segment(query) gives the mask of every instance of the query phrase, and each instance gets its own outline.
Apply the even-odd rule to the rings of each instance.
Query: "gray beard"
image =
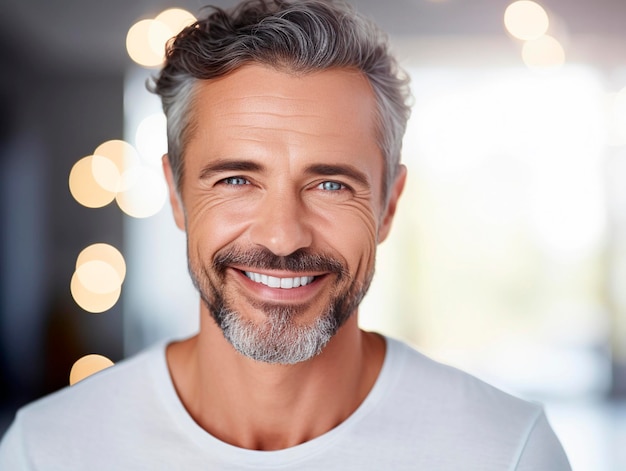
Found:
[[[220,319],[219,324],[225,337],[238,352],[249,358],[266,363],[281,364],[294,364],[308,360],[319,354],[339,328],[338,320],[331,313],[327,313],[317,319],[310,325],[298,325],[293,321],[294,315],[294,308],[275,307],[265,311],[266,319],[261,325],[241,318],[238,312],[224,309],[212,317]]]
[[[301,324],[297,323],[298,313],[307,306],[281,306],[265,303],[254,306],[264,312],[265,320],[259,323],[244,319],[237,310],[232,309],[220,290],[210,279],[207,267],[193,267],[190,261],[189,270],[192,280],[209,312],[231,345],[241,354],[254,360],[267,363],[290,365],[309,360],[319,354],[340,328],[356,310],[368,289],[373,275],[373,270],[367,276],[362,284],[354,281],[343,291],[335,294],[319,317],[312,324]],[[223,273],[223,267],[232,260],[241,261],[245,256],[248,265],[258,268],[281,268],[295,266],[300,267],[300,271],[317,271],[320,267],[334,271],[337,275],[336,287],[347,274],[340,262],[316,255],[312,256],[302,253],[292,255],[293,261],[284,261],[285,257],[277,257],[265,252],[258,257],[251,253],[244,254],[228,252],[217,254],[213,267],[218,274]]]

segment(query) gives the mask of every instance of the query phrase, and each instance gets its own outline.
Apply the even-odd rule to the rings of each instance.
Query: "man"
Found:
[[[177,36],[169,48],[167,62],[153,88],[162,98],[168,121],[169,152],[163,163],[176,225],[186,232],[189,270],[201,297],[199,334],[191,338],[159,346],[23,409],[3,441],[0,457],[1,469],[73,470],[238,469],[280,469],[569,470],[568,462],[540,407],[509,396],[461,372],[433,362],[395,340],[358,330],[357,310],[373,276],[376,245],[387,237],[407,172],[399,162],[401,142],[408,116],[407,87],[378,30],[346,7],[317,0],[297,1],[247,1],[231,12],[217,10]]]

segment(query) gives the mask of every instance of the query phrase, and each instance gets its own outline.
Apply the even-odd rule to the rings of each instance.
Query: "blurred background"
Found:
[[[516,395],[542,402],[576,470],[611,471],[626,469],[626,236],[626,3],[622,0],[540,0],[536,3],[501,0],[352,0],[355,7],[390,33],[393,49],[411,77],[415,104],[402,155],[410,176],[391,237],[380,247],[376,278],[359,314],[362,326],[403,339],[434,358],[466,370]],[[116,362],[163,338],[187,336],[197,328],[198,301],[187,275],[184,234],[175,229],[167,204],[159,160],[166,148],[164,120],[158,100],[145,89],[145,82],[157,72],[164,41],[205,6],[200,0],[149,1],[3,0],[0,4],[0,251],[0,436],[20,405],[67,385],[73,364],[88,354],[97,354]],[[236,2],[223,0],[213,3],[227,8]]]

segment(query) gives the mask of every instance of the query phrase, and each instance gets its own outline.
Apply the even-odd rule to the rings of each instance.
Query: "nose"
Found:
[[[256,209],[253,222],[250,228],[249,232],[252,243],[263,246],[278,256],[288,256],[299,249],[308,247],[312,244],[313,236],[306,210],[300,199],[295,195],[287,194],[283,192],[278,192],[274,194],[268,192],[262,199]]]

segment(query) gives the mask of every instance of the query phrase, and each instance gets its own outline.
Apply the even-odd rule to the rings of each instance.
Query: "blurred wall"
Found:
[[[77,255],[85,246],[97,242],[106,242],[122,246],[122,215],[110,207],[89,210],[75,202],[68,189],[68,177],[73,164],[82,157],[91,153],[100,142],[121,137],[123,130],[123,78],[120,72],[56,69],[38,65],[36,57],[26,58],[18,48],[5,47],[0,53],[3,72],[0,76],[0,251],[2,257],[0,280],[0,409],[10,409],[66,385],[72,363],[86,353],[101,353],[115,361],[122,357],[122,330],[121,309],[116,307],[106,313],[106,317],[86,313],[75,304],[70,293],[69,285]]]

